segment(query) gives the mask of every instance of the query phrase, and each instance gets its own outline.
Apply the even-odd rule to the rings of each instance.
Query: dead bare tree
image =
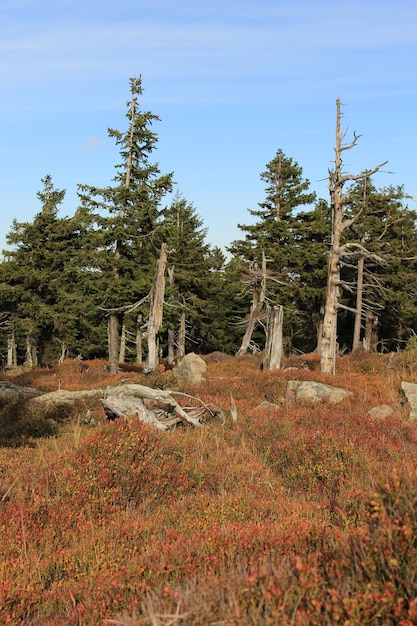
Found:
[[[349,181],[356,181],[367,178],[382,168],[387,162],[382,163],[370,170],[365,171],[357,175],[343,173],[342,155],[344,151],[349,150],[356,146],[360,136],[354,133],[352,141],[347,144],[343,143],[346,133],[341,134],[341,104],[339,97],[336,102],[336,137],[334,169],[329,171],[329,187],[332,216],[332,232],[328,265],[328,274],[321,342],[321,373],[335,374],[337,334],[337,317],[338,309],[342,306],[339,302],[339,294],[341,285],[340,274],[340,266],[342,257],[353,250],[357,253],[362,251],[366,256],[368,252],[361,244],[348,242],[342,245],[341,241],[342,233],[360,218],[363,208],[358,211],[353,217],[347,217],[345,211],[349,191],[345,194],[343,190],[345,184]]]
[[[281,363],[283,348],[283,307],[280,305],[272,306],[268,305],[266,312],[267,321],[266,326],[266,343],[263,361],[263,370],[269,370],[278,369],[281,367]]]
[[[167,260],[167,252],[166,245],[164,242],[161,247],[160,255],[157,262],[155,276],[150,294],[150,309],[147,327],[148,356],[146,366],[146,371],[152,371],[156,368],[158,363],[157,344],[156,340],[158,332],[162,323],[163,317],[163,309],[165,289],[165,271]]]
[[[241,345],[237,353],[237,356],[241,356],[247,353],[249,348],[255,326],[260,320],[264,312],[264,306],[266,295],[266,286],[267,282],[266,267],[266,257],[264,252],[262,252],[262,265],[260,269],[257,264],[249,270],[247,282],[249,282],[252,295],[252,300],[248,319],[246,323],[246,328],[245,333],[242,339]]]

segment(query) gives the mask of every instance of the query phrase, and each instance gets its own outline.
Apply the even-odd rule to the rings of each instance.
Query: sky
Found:
[[[0,250],[6,247],[6,237],[14,221],[29,222],[42,208],[36,194],[42,187],[41,179],[50,174],[56,187],[67,191],[60,214],[71,216],[78,205],[77,184],[110,185],[120,159],[114,140],[108,137],[107,128],[125,130],[130,77],[141,76],[144,90],[139,107],[162,118],[153,128],[159,136],[158,147],[153,156],[162,173],[174,172],[175,188],[195,208],[207,230],[207,242],[225,249],[232,241],[245,235],[237,226],[254,222],[247,209],[256,210],[265,197],[265,187],[259,176],[279,149],[298,163],[319,197],[328,199],[328,171],[334,160],[336,100],[340,96],[343,114],[342,127],[349,142],[354,132],[362,135],[355,149],[344,153],[345,173],[355,174],[389,161],[373,179],[377,187],[403,185],[406,193],[417,199],[417,3],[413,0],[363,0],[338,3],[325,0],[80,0],[0,0]],[[417,209],[417,203],[411,198],[409,208]]]

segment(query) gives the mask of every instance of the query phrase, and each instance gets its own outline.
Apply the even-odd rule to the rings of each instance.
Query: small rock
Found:
[[[352,392],[344,388],[322,383],[315,381],[304,381],[290,380],[287,386],[287,390],[286,394],[287,400],[301,400],[316,403],[326,400],[334,404],[341,402],[347,397],[353,396]]]
[[[392,406],[383,404],[385,405],[381,405],[374,407],[368,411],[368,414],[371,418],[376,419],[382,419],[391,416],[394,412],[394,410]]]

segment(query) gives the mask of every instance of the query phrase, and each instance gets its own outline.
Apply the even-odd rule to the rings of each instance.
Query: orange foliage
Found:
[[[359,355],[340,359],[337,377],[325,377],[316,372],[316,355],[286,361],[285,366],[299,368],[261,372],[259,358],[249,357],[208,364],[206,381],[188,391],[228,411],[233,396],[238,418],[208,423],[198,431],[186,427],[164,434],[133,420],[119,420],[84,429],[75,426],[56,438],[40,442],[36,448],[0,449],[0,623],[54,626],[112,624],[126,626],[160,624],[303,625],[342,624],[353,626],[366,623],[408,626],[417,623],[417,475],[415,426],[399,410],[390,418],[375,420],[366,415],[373,405],[397,403],[401,397],[399,375],[388,367],[388,357]],[[58,367],[17,374],[13,381],[46,390],[103,387],[125,381],[170,386],[170,372],[157,371],[151,379],[139,371],[128,371],[109,378],[102,361],[69,361]],[[355,393],[352,399],[337,406],[289,404],[284,400],[287,381],[292,378],[320,380],[347,387]]]

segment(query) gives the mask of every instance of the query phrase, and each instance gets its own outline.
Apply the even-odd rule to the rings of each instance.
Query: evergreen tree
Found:
[[[293,244],[294,249],[292,270],[293,278],[294,307],[287,310],[287,315],[291,324],[287,324],[287,332],[291,332],[291,345],[296,349],[303,352],[313,352],[318,346],[319,342],[327,274],[327,259],[328,245],[330,238],[330,210],[325,200],[319,200],[317,204],[312,210],[298,213],[296,217],[296,226]]]
[[[7,235],[7,241],[13,248],[4,252],[5,260],[1,266],[2,296],[1,309],[11,311],[10,320],[17,336],[25,338],[25,360],[28,365],[37,365],[38,362],[55,360],[66,354],[68,348],[76,348],[80,330],[80,322],[82,318],[74,305],[78,298],[78,287],[76,283],[77,255],[82,246],[82,231],[76,215],[72,218],[58,218],[58,211],[66,191],[55,189],[51,176],[47,175],[42,181],[43,189],[37,193],[43,209],[37,214],[32,222],[20,223],[14,220],[11,232]]]
[[[307,237],[304,232],[307,219],[300,211],[315,202],[316,194],[310,191],[310,182],[303,178],[302,168],[279,149],[274,159],[267,164],[266,169],[261,175],[261,179],[266,183],[266,197],[264,202],[258,204],[259,210],[249,210],[250,214],[256,218],[255,224],[238,226],[246,233],[245,240],[235,240],[229,248],[230,252],[246,264],[246,272],[255,266],[262,267],[262,258],[265,254],[267,266],[267,299],[273,302],[282,304],[285,308],[285,326],[287,335],[294,335],[293,327],[298,309],[298,300],[305,276],[301,276],[304,262],[304,252],[299,242]]]
[[[360,213],[360,219],[353,222],[350,228],[345,231],[343,241],[351,246],[350,256],[344,259],[341,274],[344,282],[348,287],[341,300],[348,308],[339,321],[339,336],[344,343],[349,345],[352,332],[352,314],[348,311],[358,309],[358,301],[361,305],[357,313],[356,339],[354,332],[353,348],[357,348],[361,336],[368,345],[370,339],[363,335],[367,324],[372,319],[375,334],[374,342],[380,341],[381,349],[392,349],[404,345],[415,327],[417,296],[417,282],[415,278],[415,259],[417,252],[416,212],[410,210],[405,203],[407,197],[402,187],[389,187],[378,190],[370,179],[358,180],[349,190],[346,214],[349,218]],[[359,248],[355,250],[355,242]]]
[[[94,270],[99,273],[101,292],[99,305],[110,312],[109,353],[111,372],[116,372],[119,356],[119,333],[124,307],[142,299],[149,291],[153,278],[153,272],[158,252],[154,237],[160,210],[161,198],[172,189],[172,174],[161,175],[158,163],[150,161],[150,156],[156,148],[158,137],[151,127],[154,122],[159,121],[159,117],[150,112],[140,111],[138,99],[143,93],[141,77],[130,79],[131,100],[127,102],[128,129],[124,132],[109,128],[108,133],[120,148],[121,163],[116,165],[117,173],[113,186],[102,188],[85,185],[79,185],[79,193],[83,209],[91,220],[90,261]]]
[[[171,204],[163,210],[158,235],[168,246],[168,273],[169,277],[166,293],[168,305],[165,310],[165,325],[167,334],[169,329],[175,333],[177,345],[180,353],[197,350],[204,352],[212,348],[216,315],[217,311],[215,296],[213,265],[221,263],[221,256],[218,250],[212,250],[205,240],[207,231],[193,204],[188,202],[177,193]],[[186,324],[185,335],[181,333],[180,325],[181,321]],[[182,335],[186,345],[178,346]]]

